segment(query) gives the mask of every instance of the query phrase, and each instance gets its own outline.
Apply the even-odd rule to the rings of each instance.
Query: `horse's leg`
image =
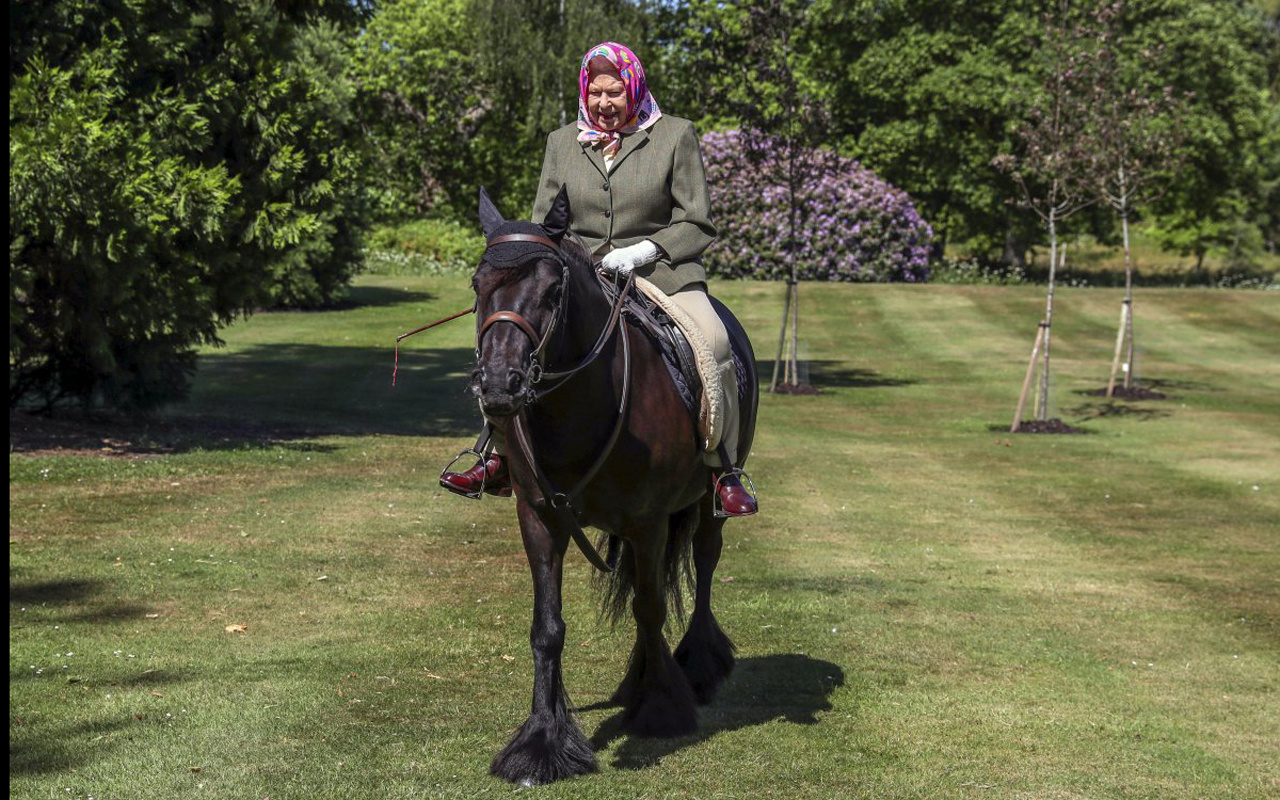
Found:
[[[688,678],[699,703],[706,704],[712,700],[718,687],[734,668],[734,645],[720,627],[711,609],[711,592],[714,572],[720,558],[722,547],[722,529],[726,519],[714,517],[711,501],[709,495],[702,503],[699,510],[699,526],[693,540],[693,553],[696,571],[696,588],[695,607],[687,630],[675,653],[675,658]]]
[[[534,603],[531,643],[534,662],[534,684],[531,714],[509,743],[494,759],[490,772],[508,781],[529,785],[546,784],[560,779],[597,771],[593,750],[566,708],[561,668],[561,658],[565,637],[565,625],[561,612],[562,568],[569,535],[550,529],[533,509],[521,500],[518,507],[522,536],[533,579]]]
[[[635,590],[632,607],[637,625],[637,638],[626,677],[616,696],[624,705],[623,720],[628,731],[639,736],[677,736],[697,730],[696,699],[683,672],[673,658],[663,633],[667,611],[664,587],[666,544],[668,521],[664,518],[660,523],[646,526],[644,535],[631,538],[635,570]]]

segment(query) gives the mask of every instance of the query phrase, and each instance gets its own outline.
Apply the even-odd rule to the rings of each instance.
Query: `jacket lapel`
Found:
[[[587,143],[579,143],[583,156],[587,160],[594,166],[601,176],[607,179],[608,173],[605,167],[601,150]]]
[[[646,144],[649,137],[648,129],[644,129],[623,137],[620,150],[615,159],[612,166],[612,172],[616,172],[624,160],[633,152]]]

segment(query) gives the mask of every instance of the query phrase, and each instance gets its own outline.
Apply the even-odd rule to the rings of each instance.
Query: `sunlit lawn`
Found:
[[[764,512],[730,524],[714,602],[739,651],[739,667],[693,737],[656,742],[606,736],[614,709],[601,706],[621,678],[631,632],[597,622],[586,562],[571,557],[567,578],[565,679],[585,733],[595,737],[602,773],[538,790],[546,798],[1262,798],[1280,794],[1280,297],[1272,291],[1141,290],[1136,307],[1139,377],[1170,400],[1112,405],[1081,393],[1104,385],[1121,298],[1117,290],[1061,290],[1055,317],[1053,411],[1089,435],[1033,436],[1006,433],[1043,300],[1037,287],[803,285],[801,328],[818,397],[766,397],[751,465]],[[397,389],[390,386],[393,335],[468,305],[466,279],[363,277],[346,311],[261,314],[226,331],[227,347],[204,354],[192,399],[156,425],[158,449],[115,443],[114,454],[10,454],[10,791],[13,798],[405,798],[507,796],[523,792],[487,776],[488,763],[527,712],[531,685],[529,580],[510,501],[467,502],[438,490],[435,474],[473,435],[477,413],[462,389],[472,359],[469,321],[406,342]],[[764,357],[776,342],[780,286],[730,283],[714,287],[742,316]]]

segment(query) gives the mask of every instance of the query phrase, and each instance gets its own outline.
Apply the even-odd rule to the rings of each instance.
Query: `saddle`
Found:
[[[693,423],[698,451],[713,449],[707,445],[718,441],[725,405],[714,396],[721,390],[714,386],[711,397],[705,397],[704,384],[698,353],[673,315],[680,315],[679,307],[672,304],[663,309],[662,300],[666,296],[651,286],[644,286],[638,282],[624,300],[622,311],[623,318],[650,338],[657,345],[670,378]],[[734,352],[735,367],[739,367],[739,356]],[[709,354],[703,353],[703,361],[711,360]]]

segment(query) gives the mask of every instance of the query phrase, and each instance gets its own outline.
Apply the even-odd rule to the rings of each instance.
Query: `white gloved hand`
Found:
[[[638,267],[648,264],[658,259],[660,255],[660,249],[652,241],[647,239],[637,244],[613,250],[605,255],[601,262],[600,267],[605,273],[626,276]]]

